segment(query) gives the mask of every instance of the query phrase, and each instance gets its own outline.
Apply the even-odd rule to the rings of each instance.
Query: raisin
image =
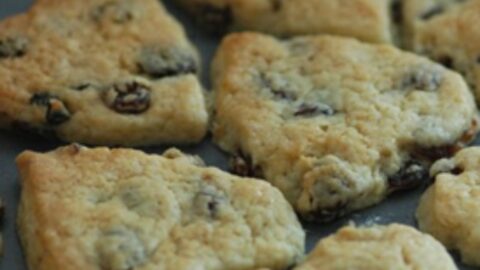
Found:
[[[322,103],[316,104],[306,103],[302,103],[300,106],[294,113],[295,116],[308,116],[312,117],[320,115],[331,116],[335,114],[335,110],[334,110],[328,105]]]
[[[396,0],[392,2],[391,7],[391,13],[393,22],[397,24],[401,24],[403,21],[403,8],[402,1],[400,0]]]
[[[430,170],[430,174],[435,181],[435,177],[439,174],[445,173],[449,173],[455,175],[459,175],[463,173],[464,169],[458,166],[458,164],[452,159],[443,158],[443,159],[438,160],[431,166]]]
[[[121,83],[116,84],[108,90],[104,98],[104,100],[108,106],[117,112],[127,114],[138,114],[144,112],[149,109],[151,96],[150,92],[150,88],[136,81]]]
[[[71,115],[65,104],[57,97],[48,93],[45,92],[41,93],[37,93],[32,96],[29,102],[34,105],[45,107],[47,108],[45,117],[48,124],[54,126],[62,124],[69,120],[71,117]]]
[[[78,91],[83,91],[91,87],[93,87],[93,85],[89,83],[82,83],[75,85],[71,86],[71,89]]]
[[[132,230],[119,226],[119,227],[111,229],[103,233],[97,241],[96,246],[98,257],[99,255],[100,265],[102,269],[122,270],[137,269],[137,267],[143,264],[148,258],[148,252],[145,245],[137,234]]]
[[[449,145],[433,147],[425,148],[426,147],[417,146],[414,148],[413,155],[419,159],[436,160],[447,157],[451,157],[462,148],[461,144],[451,144],[453,145]]]
[[[253,164],[251,157],[248,156],[244,154],[240,151],[237,155],[233,156],[230,160],[230,164],[231,172],[234,174],[244,177],[252,177],[263,178],[263,174],[262,169],[260,166],[256,165]]]
[[[280,99],[288,100],[292,100],[292,101],[296,99],[297,98],[295,94],[286,90],[282,90],[272,89],[271,91],[275,98]]]
[[[198,22],[209,32],[213,34],[223,34],[227,32],[233,23],[233,14],[230,6],[219,7],[206,4],[201,4],[196,8],[197,18]]]
[[[198,64],[194,56],[178,49],[145,49],[141,54],[138,64],[141,74],[145,74],[154,79],[161,79],[165,77],[177,76],[181,75],[198,73]]]
[[[445,10],[443,6],[438,5],[431,8],[420,15],[420,18],[423,20],[428,20],[444,12]]]
[[[271,0],[272,11],[277,12],[281,10],[283,5],[283,0]]]
[[[390,191],[396,191],[407,190],[412,189],[420,185],[425,182],[429,180],[429,173],[427,168],[418,161],[411,160],[406,163],[396,174],[392,176],[388,179]]]
[[[441,86],[443,79],[442,73],[440,71],[430,70],[426,70],[421,68],[411,72],[406,76],[405,76],[402,82],[402,88],[407,89],[411,89],[423,91],[435,91]]]
[[[454,168],[449,172],[453,175],[459,175],[463,173],[464,171],[463,169],[459,167],[456,167]]]
[[[437,61],[441,64],[447,68],[452,69],[454,68],[454,60],[449,56],[440,56]]]
[[[312,222],[325,223],[333,221],[338,219],[345,215],[347,212],[347,203],[343,202],[339,202],[334,206],[325,208],[317,209],[314,211],[302,216],[305,220]]]
[[[260,76],[261,86],[268,89],[275,99],[293,101],[297,99],[297,96],[294,90],[295,87],[280,75],[274,74],[261,74]]]
[[[212,219],[217,219],[220,212],[222,205],[228,202],[224,195],[221,194],[215,187],[211,186],[204,186],[198,193],[194,199],[194,203],[196,211],[201,215],[206,216]]]
[[[133,14],[130,8],[124,4],[122,5],[120,2],[110,1],[99,6],[93,9],[91,16],[94,21],[98,23],[102,21],[102,19],[107,18],[115,23],[120,24],[126,23],[130,21],[134,18]]]
[[[27,51],[27,45],[28,43],[26,39],[21,37],[18,37],[14,38],[10,37],[2,40],[0,38],[0,59],[3,58],[12,58],[21,57],[25,55]]]

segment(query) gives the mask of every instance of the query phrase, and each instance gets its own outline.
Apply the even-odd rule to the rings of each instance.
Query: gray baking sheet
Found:
[[[1,227],[4,237],[4,255],[0,259],[0,269],[11,270],[27,270],[26,266],[15,228],[16,213],[20,191],[17,171],[15,165],[15,157],[24,150],[47,151],[54,149],[62,144],[61,142],[51,141],[5,131],[0,131],[0,196],[6,201],[6,215]],[[348,224],[351,220],[360,225],[381,224],[388,224],[394,222],[406,224],[415,226],[414,213],[420,196],[425,188],[420,188],[416,190],[395,194],[382,203],[369,209],[356,213],[330,224],[310,224],[304,223],[304,227],[307,233],[307,250],[311,250],[318,240],[334,232],[343,225]],[[210,61],[219,43],[219,39],[205,34],[181,11],[167,2],[166,6],[185,26],[191,39],[201,51],[204,65],[202,77],[204,85],[208,88],[210,84],[208,74]],[[211,139],[209,136],[205,141],[198,145],[179,148],[189,153],[201,156],[209,165],[227,169],[227,156],[211,143]],[[31,4],[32,0],[0,0],[0,19],[26,10]],[[142,150],[151,153],[161,153],[170,146],[164,147],[143,148]],[[459,263],[459,268],[463,270],[474,269],[465,266]],[[453,254],[455,258],[458,263],[458,254]]]

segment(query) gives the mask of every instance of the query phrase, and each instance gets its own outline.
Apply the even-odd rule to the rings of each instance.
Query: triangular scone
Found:
[[[477,102],[480,101],[480,29],[477,24],[480,20],[480,1],[476,0],[467,0],[463,1],[455,0],[407,0],[403,2],[404,6],[404,23],[406,35],[405,41],[408,48],[420,54],[426,55],[448,67],[458,71],[465,76],[477,98]]]
[[[430,175],[435,181],[433,185],[425,192],[420,201],[416,214],[420,229],[432,235],[445,245],[448,249],[454,249],[460,252],[463,261],[468,264],[480,267],[480,259],[479,254],[480,242],[480,146],[463,149],[452,158],[439,160],[431,168]]]
[[[263,181],[236,177],[214,168],[203,167],[200,159],[184,155],[177,150],[169,150],[163,156],[149,155],[133,150],[99,148],[93,149],[73,145],[45,154],[29,152],[23,153],[17,161],[22,181],[21,205],[18,216],[19,232],[30,269],[43,270],[96,270],[100,269],[119,270],[173,269],[248,270],[265,267],[277,270],[284,270],[302,257],[304,248],[304,233],[291,207],[277,189]]]
[[[89,0],[75,1],[44,0],[36,2],[28,12],[8,19],[0,23],[0,127],[31,131],[49,136],[56,136],[63,140],[98,145],[146,145],[168,143],[188,143],[200,141],[206,132],[207,116],[202,88],[196,76],[199,63],[197,52],[188,41],[182,28],[164,9],[157,0]]]
[[[408,226],[396,224],[386,226],[360,227],[348,226],[341,229],[335,234],[320,241],[316,247],[308,256],[304,262],[293,270],[350,270],[354,269],[363,270],[383,270],[387,269],[404,270],[416,269],[421,270],[456,270],[457,268],[451,257],[443,246],[431,236],[420,232],[413,228]]]
[[[423,58],[386,45],[373,45],[346,38],[328,36],[308,37],[280,40],[262,34],[245,33],[231,35],[224,40],[217,54],[213,68],[213,78],[216,97],[213,137],[223,149],[236,156],[234,167],[240,173],[264,178],[281,189],[293,206],[305,217],[320,220],[329,220],[354,210],[366,207],[379,202],[390,192],[415,187],[424,181],[431,161],[454,152],[465,143],[473,139],[476,132],[476,108],[473,97],[464,81],[459,75]]]
[[[390,1],[366,0],[335,1],[329,0],[298,0],[292,1],[272,0],[175,0],[187,9],[204,26],[210,31],[222,33],[229,30],[248,30],[265,32],[282,36],[291,36],[309,34],[333,34],[354,37],[365,41],[386,43],[394,40],[393,25],[390,15]]]

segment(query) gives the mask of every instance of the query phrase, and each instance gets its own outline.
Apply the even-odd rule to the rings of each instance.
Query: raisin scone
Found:
[[[393,224],[386,226],[375,226],[367,228],[359,228],[352,226],[348,226],[341,229],[335,234],[325,239],[321,240],[315,249],[311,252],[303,263],[293,270],[349,270],[353,269],[364,270],[382,270],[386,269],[405,270],[415,269],[420,270],[428,270],[432,269],[441,270],[453,270],[457,269],[451,257],[442,245],[432,237],[422,233],[411,227],[398,224]]]
[[[198,22],[204,26],[210,31],[218,33],[223,33],[230,30],[252,30],[271,33],[282,36],[289,36],[307,34],[317,34],[324,33],[342,35],[355,37],[365,41],[374,42],[392,42],[394,34],[392,33],[393,25],[390,18],[390,1],[364,0],[333,1],[329,0],[297,0],[293,1],[275,0],[175,0],[196,17]]]
[[[477,115],[473,97],[461,76],[424,58],[401,51],[389,45],[373,45],[359,42],[353,39],[327,36],[301,37],[282,41],[262,34],[245,33],[229,35],[223,42],[215,58],[212,72],[216,97],[215,104],[216,113],[213,126],[214,139],[222,148],[234,156],[232,167],[237,173],[266,179],[281,190],[297,211],[305,218],[328,221],[351,211],[375,204],[392,191],[411,188],[424,181],[431,161],[451,154],[473,139],[477,131]]]
[[[169,143],[190,143],[200,141],[206,132],[208,118],[202,88],[196,75],[199,64],[198,54],[186,37],[183,29],[156,0],[90,0],[76,1],[42,0],[35,3],[27,13],[0,22],[0,127],[17,129],[57,137],[65,141],[99,145],[147,145]]]
[[[444,159],[440,160],[433,165],[431,169],[431,176],[435,178],[435,182],[426,192],[421,199],[419,207],[416,214],[420,229],[433,235],[449,249],[459,250],[464,262],[471,265],[480,266],[479,250],[480,246],[480,147],[471,147],[461,151],[451,159]]]
[[[42,270],[95,269],[124,270],[131,269],[144,270],[149,269],[250,270],[264,267],[273,270],[283,270],[297,262],[303,256],[305,235],[294,212],[279,190],[265,182],[233,176],[214,168],[205,168],[201,159],[185,155],[175,149],[167,151],[163,156],[148,155],[136,150],[99,148],[91,149],[74,144],[46,154],[27,152],[20,155],[17,160],[22,182],[22,190],[18,221],[20,235],[30,269]]]
[[[480,99],[480,30],[477,26],[480,16],[480,1],[476,0],[404,0],[404,21],[406,37],[405,43],[407,47],[417,53],[425,55],[441,63],[447,67],[456,70],[464,75],[476,96],[478,102]]]

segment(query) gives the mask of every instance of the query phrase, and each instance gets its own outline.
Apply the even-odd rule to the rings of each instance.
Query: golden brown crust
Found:
[[[420,229],[431,234],[441,242],[449,249],[459,250],[464,262],[476,266],[480,266],[480,260],[478,257],[478,249],[480,246],[480,236],[477,232],[480,224],[480,205],[479,201],[480,197],[480,147],[471,147],[458,152],[452,159],[443,159],[436,162],[432,167],[431,172],[431,176],[435,179],[435,183],[428,189],[422,197],[416,213]]]
[[[145,154],[134,150],[98,148],[90,149],[77,146],[69,146],[44,154],[25,152],[18,157],[17,162],[22,181],[22,193],[18,219],[19,231],[30,269],[43,270],[104,269],[121,270],[132,269],[191,269],[195,266],[206,269],[253,269],[267,267],[273,270],[282,270],[302,257],[305,235],[293,211],[279,191],[265,182],[232,176],[213,168],[200,167],[197,159],[185,156],[176,150],[168,151],[165,157]]]
[[[166,11],[157,0],[96,0],[74,1],[42,0],[35,3],[27,13],[10,18],[0,23],[0,125],[4,128],[14,128],[58,137],[62,140],[97,145],[146,145],[168,143],[188,143],[201,141],[206,132],[208,119],[202,88],[196,75],[199,59],[196,51],[187,39],[183,29]]]
[[[390,19],[389,1],[367,0],[340,1],[320,0],[299,0],[293,1],[271,0],[176,0],[198,18],[198,20],[214,31],[231,30],[247,30],[264,32],[282,36],[293,36],[309,34],[328,34],[354,37],[365,41],[383,43],[392,42],[393,38]]]
[[[474,100],[465,82],[459,75],[423,58],[386,45],[371,45],[351,39],[330,36],[302,37],[289,40],[279,40],[269,36],[253,33],[231,34],[225,38],[215,58],[212,71],[216,98],[216,112],[213,131],[215,141],[230,154],[244,158],[251,167],[251,172],[279,187],[296,210],[308,218],[317,217],[329,219],[379,202],[390,192],[404,188],[410,188],[426,180],[429,164],[437,158],[450,155],[457,150],[457,143],[472,139],[478,130],[476,124],[477,114]]]
[[[335,234],[327,238],[320,241],[317,246],[300,266],[294,270],[336,270],[365,269],[372,270],[395,269],[401,270],[418,269],[457,270],[457,268],[449,254],[442,245],[430,236],[422,233],[411,227],[398,224],[394,224],[387,226],[376,226],[368,228],[357,228],[353,226],[344,227]]]
[[[480,12],[480,2],[475,0],[457,1],[459,0],[408,0],[404,2],[406,38],[406,43],[409,48],[417,53],[425,55],[464,75],[477,99],[477,103],[480,99],[480,44],[480,32],[477,26]]]

